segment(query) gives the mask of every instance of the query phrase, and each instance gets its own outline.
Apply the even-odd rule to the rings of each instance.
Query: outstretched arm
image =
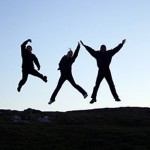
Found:
[[[112,49],[113,56],[115,54],[122,48],[126,41],[126,39],[123,39],[125,40],[121,40],[123,41],[116,47]]]
[[[72,56],[73,62],[74,62],[78,55],[80,48],[80,43],[78,41],[78,44],[75,50],[73,57]]]
[[[90,47],[86,45],[80,40],[80,42],[91,55],[95,58],[96,58],[96,51]]]

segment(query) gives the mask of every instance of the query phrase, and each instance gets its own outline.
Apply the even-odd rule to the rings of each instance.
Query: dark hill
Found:
[[[150,150],[150,108],[128,107],[123,108],[110,108],[87,110],[76,111],[60,112],[43,112],[38,110],[28,109],[23,111],[9,110],[0,110],[0,150]]]

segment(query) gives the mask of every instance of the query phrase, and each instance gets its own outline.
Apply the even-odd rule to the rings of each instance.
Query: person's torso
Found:
[[[99,68],[104,69],[105,69],[109,68],[110,62],[111,64],[112,57],[112,53],[109,51],[105,51],[107,52],[98,52],[96,60],[97,60],[97,64]]]
[[[25,69],[33,69],[34,67],[34,62],[33,64],[34,57],[33,59],[34,55],[26,50],[25,51],[22,56],[22,68]]]
[[[63,56],[63,57],[60,63],[60,69],[62,73],[71,73],[73,61],[72,58],[68,58],[67,56]]]

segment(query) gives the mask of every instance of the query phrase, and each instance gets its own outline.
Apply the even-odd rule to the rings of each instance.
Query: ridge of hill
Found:
[[[99,150],[97,149],[106,150],[150,150],[150,108],[134,107],[121,107],[119,108],[106,108],[100,109],[82,110],[62,112],[54,112],[35,110],[30,108],[23,111],[11,110],[6,110],[0,109],[0,149],[3,150],[43,150],[51,150],[49,149],[58,150]]]

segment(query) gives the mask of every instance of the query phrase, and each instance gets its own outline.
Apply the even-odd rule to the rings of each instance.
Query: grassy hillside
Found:
[[[36,110],[29,109],[22,111],[0,110],[0,150],[150,150],[150,108],[125,107],[127,108],[112,108],[98,109],[78,111],[60,112],[43,112]]]

